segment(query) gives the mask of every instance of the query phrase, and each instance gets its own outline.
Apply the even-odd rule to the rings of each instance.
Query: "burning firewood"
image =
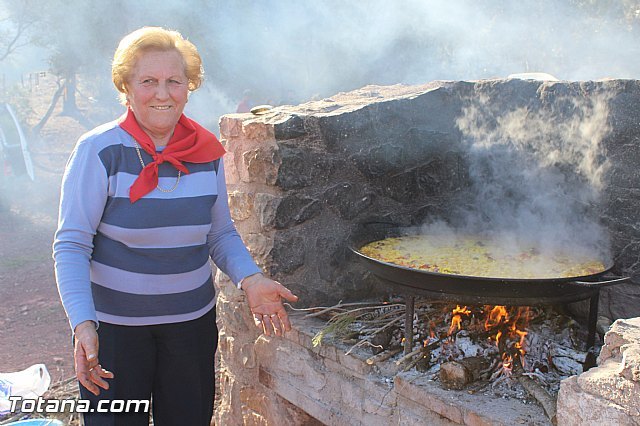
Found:
[[[457,361],[451,361],[443,363],[440,367],[439,378],[442,384],[447,388],[459,390],[464,389],[468,384],[472,383],[480,378],[482,374],[490,364],[486,358],[478,357],[470,357]]]
[[[329,335],[350,346],[346,355],[357,349],[371,350],[372,354],[365,362],[370,365],[376,365],[388,372],[415,369],[449,389],[467,389],[472,392],[489,385],[492,392],[515,398],[536,399],[553,420],[556,394],[561,380],[568,375],[577,371],[583,362],[585,353],[581,351],[580,324],[569,317],[550,308],[491,306],[462,306],[443,301],[436,301],[416,298],[413,311],[404,302],[376,303],[364,302],[294,310],[306,311],[307,315],[324,320],[327,324],[317,333],[314,343],[318,344]]]

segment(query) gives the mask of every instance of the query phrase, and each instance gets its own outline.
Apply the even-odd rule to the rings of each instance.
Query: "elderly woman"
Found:
[[[99,400],[151,400],[155,425],[210,425],[214,396],[214,354],[217,344],[214,285],[209,258],[245,292],[251,310],[266,335],[283,333],[291,327],[281,298],[294,302],[298,298],[282,285],[262,275],[236,231],[229,213],[222,157],[225,150],[213,134],[182,114],[190,92],[196,90],[202,82],[201,59],[195,46],[177,32],[148,26],[123,37],[112,62],[112,79],[128,110],[124,117],[98,127],[80,138],[67,164],[62,185],[59,222],[53,251],[58,289],[74,335],[76,372],[83,398],[92,400],[92,409],[109,407]],[[148,413],[92,413],[85,414],[86,425],[148,425]]]

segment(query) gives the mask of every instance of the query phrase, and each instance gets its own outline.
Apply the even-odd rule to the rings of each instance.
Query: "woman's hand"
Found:
[[[257,327],[261,327],[264,333],[269,337],[273,331],[276,335],[281,335],[286,331],[291,330],[291,325],[286,311],[282,303],[282,298],[290,302],[295,302],[299,299],[291,291],[278,282],[268,278],[259,273],[245,278],[242,283],[242,289],[245,291],[250,309],[253,315]]]
[[[100,394],[100,388],[107,390],[110,386],[104,379],[114,377],[113,373],[106,370],[99,364],[98,355],[99,346],[98,335],[93,321],[84,321],[76,326],[74,333],[75,338],[74,357],[76,376],[82,385],[96,396]]]

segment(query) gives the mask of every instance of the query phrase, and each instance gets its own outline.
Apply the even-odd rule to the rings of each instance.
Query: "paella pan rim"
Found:
[[[446,294],[488,298],[506,298],[510,299],[535,298],[577,297],[588,293],[576,289],[578,281],[592,282],[594,287],[598,286],[598,282],[602,276],[613,268],[613,261],[602,262],[605,266],[602,271],[592,274],[570,277],[534,278],[509,278],[473,276],[448,274],[422,270],[394,264],[372,258],[360,252],[360,248],[368,243],[394,236],[407,235],[407,231],[415,228],[387,225],[378,228],[361,227],[350,236],[348,247],[374,276],[401,286],[405,286],[407,291],[413,292],[417,289]]]
[[[417,269],[382,261],[368,256],[362,253],[354,247],[350,247],[351,251],[369,263],[383,268],[387,268],[391,271],[405,271],[411,274],[416,274],[416,278],[421,275],[426,279],[437,279],[456,280],[483,281],[493,283],[497,282],[518,284],[521,283],[552,283],[576,281],[594,279],[604,274],[612,269],[613,265],[607,264],[603,270],[593,274],[567,277],[523,278],[499,277],[469,276],[471,275],[450,274]]]

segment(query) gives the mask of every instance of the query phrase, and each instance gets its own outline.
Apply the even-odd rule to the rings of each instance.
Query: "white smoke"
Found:
[[[596,215],[605,173],[609,166],[602,143],[609,132],[608,95],[595,93],[588,97],[559,97],[553,104],[537,106],[540,108],[520,107],[503,111],[504,105],[482,96],[469,99],[457,123],[469,150],[469,171],[473,194],[464,206],[468,208],[461,214],[464,225],[471,229],[488,229],[514,232],[544,247],[580,247],[609,259],[609,242],[606,231]]]

